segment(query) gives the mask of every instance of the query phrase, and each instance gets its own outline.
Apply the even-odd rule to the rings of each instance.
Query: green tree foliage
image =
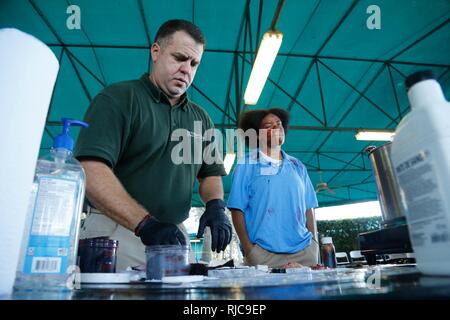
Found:
[[[361,233],[373,230],[378,230],[381,226],[381,217],[372,217],[368,218],[347,219],[341,220],[333,220],[317,221],[317,226],[319,234],[319,239],[323,237],[332,237],[336,252],[349,252],[353,250],[359,250],[358,235]]]

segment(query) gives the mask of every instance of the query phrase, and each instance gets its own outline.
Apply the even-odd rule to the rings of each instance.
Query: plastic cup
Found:
[[[189,259],[189,246],[173,245],[158,245],[154,246],[146,246],[146,258],[147,264],[146,268],[147,280],[160,280],[164,277],[171,276],[188,275],[190,270]]]

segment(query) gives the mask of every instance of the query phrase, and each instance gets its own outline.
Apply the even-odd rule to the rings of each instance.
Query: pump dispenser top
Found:
[[[69,130],[71,126],[89,127],[88,126],[88,124],[82,121],[66,118],[62,118],[63,128],[62,133],[57,136],[54,140],[53,147],[55,149],[63,148],[69,150],[69,151],[73,151],[74,142],[72,138],[69,133]]]

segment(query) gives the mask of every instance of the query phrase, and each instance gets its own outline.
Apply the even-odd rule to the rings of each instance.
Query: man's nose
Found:
[[[188,76],[191,72],[191,66],[189,62],[190,61],[185,61],[187,62],[183,62],[180,67],[180,71],[185,74],[188,74]]]

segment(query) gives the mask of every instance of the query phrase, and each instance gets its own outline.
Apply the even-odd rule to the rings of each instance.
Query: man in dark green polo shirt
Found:
[[[202,57],[205,41],[200,29],[186,20],[170,20],[163,24],[157,32],[155,43],[151,46],[152,68],[151,74],[145,74],[138,80],[117,83],[107,87],[94,98],[86,114],[85,121],[89,123],[89,128],[81,130],[75,153],[85,169],[87,179],[86,188],[87,197],[93,209],[83,225],[80,238],[107,236],[119,240],[118,259],[118,269],[145,262],[144,245],[186,244],[188,240],[181,224],[189,215],[194,182],[198,178],[200,196],[206,204],[206,209],[200,220],[197,237],[202,237],[205,227],[211,227],[211,250],[219,252],[224,250],[231,240],[231,224],[226,215],[221,176],[226,175],[222,163],[206,164],[201,154],[210,143],[204,134],[206,130],[213,128],[213,123],[205,111],[187,98],[186,91],[192,82]],[[181,141],[172,134],[181,129],[191,141],[193,157],[184,157],[189,160],[180,163],[176,147]],[[194,161],[200,155],[200,161]],[[200,124],[201,132],[197,132]]]

